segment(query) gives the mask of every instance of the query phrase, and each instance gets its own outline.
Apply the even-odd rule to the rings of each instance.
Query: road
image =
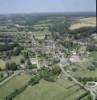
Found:
[[[65,71],[61,63],[59,63],[59,66],[63,74],[67,75],[66,76],[71,78],[74,82],[82,87],[86,90],[89,91],[87,87],[86,87],[78,81],[76,80],[78,79],[76,79]]]

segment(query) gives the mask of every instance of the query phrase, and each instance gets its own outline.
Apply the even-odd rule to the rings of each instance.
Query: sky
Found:
[[[39,13],[43,12],[41,13],[46,12],[95,12],[96,10],[96,0],[0,0],[0,14],[16,13]]]

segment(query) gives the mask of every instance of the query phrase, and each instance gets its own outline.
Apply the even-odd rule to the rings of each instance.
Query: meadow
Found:
[[[29,81],[30,77],[30,75],[23,73],[20,74],[14,77],[6,83],[1,86],[0,87],[0,100],[4,100],[5,97],[14,91],[14,90],[19,88],[23,86]]]
[[[58,81],[53,83],[42,80],[41,79],[40,83],[34,86],[30,86],[21,94],[17,96],[14,100],[75,100],[81,95],[85,93],[86,93],[86,91],[82,89],[77,85],[71,81],[62,79],[61,77],[60,79],[56,80]]]

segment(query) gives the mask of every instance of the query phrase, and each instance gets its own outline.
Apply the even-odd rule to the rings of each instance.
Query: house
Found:
[[[76,52],[77,51],[72,51],[72,55],[69,60],[71,61],[69,62],[75,63],[80,61],[80,57],[79,56]]]
[[[30,58],[31,64],[37,64],[37,62],[36,58]]]

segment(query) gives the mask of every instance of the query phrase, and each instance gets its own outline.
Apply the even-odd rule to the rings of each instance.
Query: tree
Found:
[[[27,51],[26,50],[23,54],[26,60],[27,59],[29,58],[29,55]]]
[[[16,68],[18,68],[16,63],[14,62],[10,62],[12,63],[7,62],[6,65],[6,69],[9,70],[13,70],[13,71],[18,69]]]
[[[61,71],[59,67],[54,67],[52,70],[55,75],[58,74],[60,74]]]
[[[24,62],[25,64],[25,59],[23,58],[22,57],[20,61],[22,65]]]
[[[28,60],[27,63],[28,65],[32,65],[30,60]]]
[[[91,51],[97,51],[97,47],[94,45],[88,45],[87,47],[87,51],[93,52]]]
[[[56,81],[56,77],[59,73],[61,71],[57,68],[55,68],[52,70],[48,68],[46,68],[44,67],[41,71],[41,75],[43,79],[47,81],[54,82]]]
[[[21,50],[21,48],[19,47],[15,47],[13,50],[13,55],[15,55],[16,56],[20,54]]]

